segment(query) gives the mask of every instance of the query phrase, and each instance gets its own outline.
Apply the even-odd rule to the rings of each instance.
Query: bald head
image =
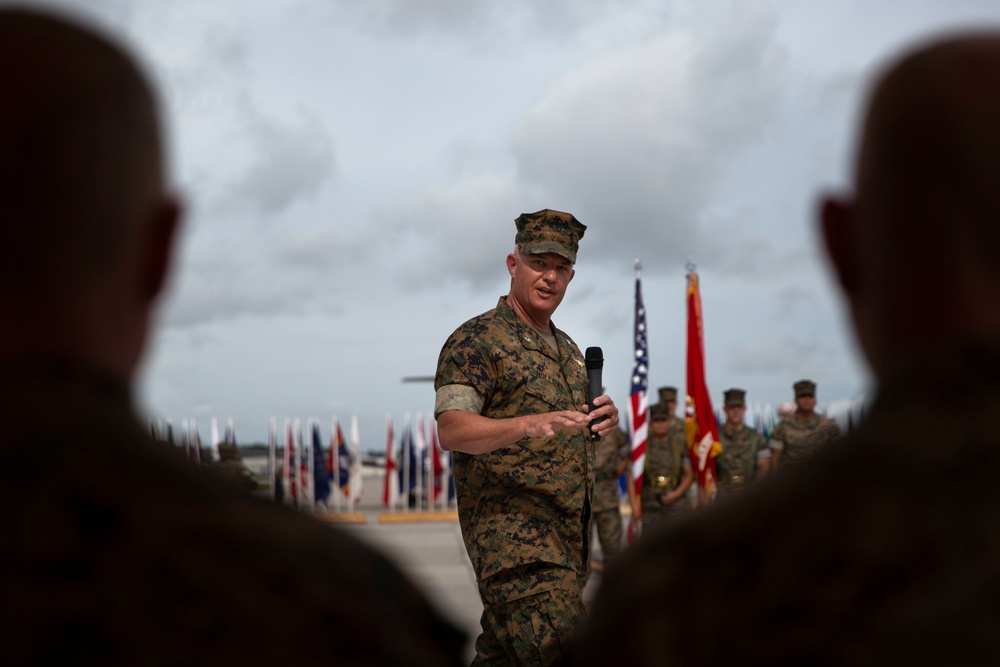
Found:
[[[178,209],[165,192],[159,122],[152,90],[128,54],[108,39],[74,22],[34,11],[0,8],[0,139],[0,313],[10,326],[0,333],[0,357],[52,356],[69,357],[130,376],[143,347],[149,310],[163,283]]]
[[[28,11],[0,10],[0,92],[0,223],[4,240],[0,247],[0,278],[9,285],[62,290],[87,282],[116,262],[162,190],[161,148],[155,104],[149,87],[128,56],[104,37],[56,18]]]
[[[905,240],[905,249],[934,256],[958,251],[966,262],[975,257],[1000,270],[1000,70],[1000,32],[958,37],[930,45],[909,55],[890,70],[874,90],[865,122],[857,164],[857,195],[877,231],[897,236],[893,241]]]
[[[856,191],[854,201],[827,201],[822,212],[827,248],[850,303],[860,341],[877,375],[908,351],[908,343],[921,344],[973,334],[1000,333],[1000,217],[1000,32],[958,35],[921,46],[900,58],[877,80],[869,100],[861,134],[856,167]]]

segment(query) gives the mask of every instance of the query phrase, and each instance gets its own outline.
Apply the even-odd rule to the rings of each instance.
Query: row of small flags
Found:
[[[397,455],[392,417],[387,415],[386,424],[387,435],[382,504],[390,510],[445,509],[451,507],[455,499],[454,480],[451,469],[451,453],[441,451],[438,445],[437,426],[432,417],[428,416],[425,432],[423,414],[417,413],[414,424],[409,413],[405,416]]]
[[[350,425],[350,441],[345,440],[342,428],[336,416],[332,421],[328,448],[324,448],[319,419],[285,419],[283,442],[279,440],[276,419],[270,420],[268,446],[268,474],[274,500],[314,511],[351,511],[361,500],[364,482],[357,417],[353,415]],[[413,418],[406,414],[397,448],[391,414],[386,417],[387,437],[383,491],[383,505],[390,510],[431,509],[446,509],[453,506],[455,499],[454,480],[451,470],[451,454],[439,449],[436,421],[419,413]],[[196,420],[183,420],[178,442],[171,421],[150,421],[151,438],[178,446],[196,465],[220,460],[219,447],[220,443],[237,444],[232,419],[228,420],[224,435],[220,436],[217,419],[212,418],[209,448],[203,447]]]
[[[284,502],[286,491],[289,502],[301,508],[339,512],[353,510],[362,498],[364,480],[357,419],[355,415],[351,421],[349,443],[345,441],[339,421],[333,418],[329,447],[324,453],[318,420],[307,420],[305,431],[312,434],[309,441],[303,439],[300,420],[286,420],[282,465],[278,467],[277,460],[279,448],[275,420],[271,421],[269,441],[270,459],[269,468],[276,500]],[[383,505],[389,510],[445,509],[451,506],[455,499],[450,453],[441,451],[438,446],[436,423],[429,416],[425,427],[423,415],[418,413],[414,424],[410,415],[406,415],[397,451],[392,418],[387,415],[387,438],[383,487]],[[298,471],[298,475],[287,475],[288,470]]]
[[[213,417],[211,421],[209,447],[206,453],[201,440],[196,420],[182,420],[179,437],[175,435],[172,422],[160,420],[150,420],[150,434],[153,440],[165,442],[179,447],[189,459],[200,465],[203,461],[203,456],[215,461],[220,460],[219,445],[225,443],[236,445],[236,438],[232,419],[228,419],[224,435],[220,436],[217,419]]]
[[[357,418],[353,415],[350,426],[350,442],[346,441],[338,418],[332,418],[328,448],[324,449],[319,419],[286,419],[284,426],[284,441],[280,444],[276,419],[270,420],[268,446],[268,467],[274,500],[312,511],[340,511],[353,508],[361,499],[364,485]]]

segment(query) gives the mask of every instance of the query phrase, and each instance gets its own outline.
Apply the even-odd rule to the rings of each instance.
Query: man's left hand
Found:
[[[591,426],[591,430],[598,435],[598,438],[602,438],[610,433],[619,426],[618,409],[608,395],[602,395],[594,399],[594,408],[592,412],[589,406],[585,404],[582,408],[583,412],[589,415],[593,421],[602,417],[607,417],[598,423]]]

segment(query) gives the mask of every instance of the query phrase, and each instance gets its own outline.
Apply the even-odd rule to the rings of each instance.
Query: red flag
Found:
[[[706,380],[702,308],[698,278],[693,264],[689,264],[687,298],[688,304],[687,357],[687,404],[695,411],[693,415],[686,414],[685,425],[687,429],[690,455],[699,486],[709,501],[714,499],[716,487],[715,457],[721,450],[718,428]]]
[[[287,477],[289,486],[289,494],[293,501],[297,500],[297,485],[296,481],[297,477],[295,470],[293,468],[293,460],[294,442],[291,422],[286,419],[286,446],[284,462],[284,466],[285,476]]]
[[[387,415],[387,439],[385,465],[385,474],[383,494],[383,502],[385,507],[394,507],[398,500],[399,490],[399,482],[397,472],[397,466],[394,453],[394,439],[392,419],[391,416]]]

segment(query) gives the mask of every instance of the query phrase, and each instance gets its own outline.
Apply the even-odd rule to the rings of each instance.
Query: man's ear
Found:
[[[145,249],[146,254],[145,273],[143,283],[143,297],[151,301],[158,297],[165,285],[170,269],[173,254],[174,244],[182,215],[182,206],[177,200],[170,198],[160,203],[154,212]]]
[[[846,295],[856,294],[860,286],[859,264],[857,254],[855,219],[852,205],[848,200],[827,196],[822,199],[819,206],[818,217],[825,250],[842,288]]]
[[[517,263],[517,259],[514,253],[509,253],[506,258],[506,265],[508,269],[509,275],[513,278],[515,270]]]

